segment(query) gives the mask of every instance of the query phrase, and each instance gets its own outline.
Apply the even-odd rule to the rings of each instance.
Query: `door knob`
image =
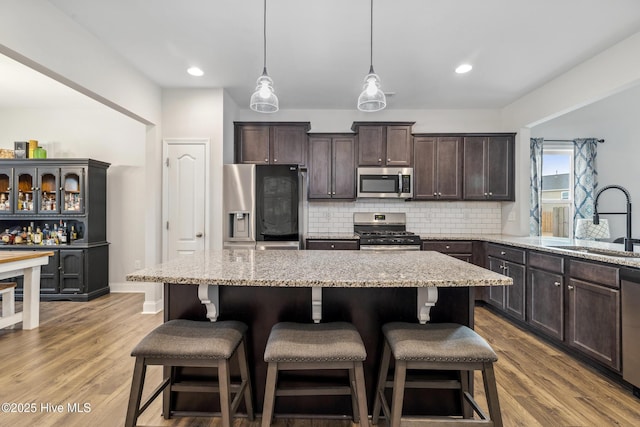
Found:
[[[196,237],[199,238],[203,237],[203,233],[202,232],[198,232],[197,234],[196,232]]]

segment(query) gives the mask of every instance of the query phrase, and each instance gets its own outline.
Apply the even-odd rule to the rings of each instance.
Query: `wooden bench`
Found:
[[[10,282],[12,283],[0,283],[0,295],[2,295],[2,316],[0,316],[0,328],[7,327],[23,321],[23,312],[15,313],[15,291],[16,283]]]

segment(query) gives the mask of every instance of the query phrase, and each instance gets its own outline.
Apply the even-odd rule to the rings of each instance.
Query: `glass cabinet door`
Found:
[[[59,168],[39,168],[38,171],[39,180],[38,187],[38,203],[37,208],[39,213],[46,214],[58,213],[60,211],[59,202]]]
[[[36,183],[35,176],[36,169],[16,168],[14,178],[16,183],[17,191],[14,192],[14,199],[13,204],[15,213],[34,213],[37,205],[37,201],[33,199],[37,197]]]
[[[13,169],[10,168],[6,169],[0,169],[0,215],[5,215],[13,213],[13,201],[11,195],[12,195],[13,179]]]
[[[84,213],[85,208],[84,189],[84,182],[85,168],[62,168],[60,172],[61,180],[61,213]]]

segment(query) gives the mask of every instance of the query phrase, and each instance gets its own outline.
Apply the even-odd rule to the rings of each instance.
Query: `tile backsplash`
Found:
[[[419,234],[500,234],[502,225],[501,217],[502,211],[500,202],[406,202],[399,200],[379,199],[381,200],[360,200],[353,202],[308,202],[308,233],[353,233],[353,212],[406,212],[407,224],[407,230]]]

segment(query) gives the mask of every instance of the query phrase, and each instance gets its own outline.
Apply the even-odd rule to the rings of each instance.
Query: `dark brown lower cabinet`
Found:
[[[488,266],[490,270],[507,276],[513,278],[513,285],[509,286],[492,286],[488,287],[488,302],[492,305],[509,315],[519,320],[525,321],[525,292],[526,268],[524,264],[526,257],[526,251],[521,249],[493,244],[487,244]]]
[[[565,334],[564,307],[564,283],[565,263],[563,257],[539,252],[529,251],[528,261],[526,318],[528,324],[542,333],[563,342]]]
[[[620,372],[620,351],[621,341],[620,318],[620,290],[576,279],[570,279],[567,287],[568,291],[568,322],[567,343],[572,347],[614,369]]]

